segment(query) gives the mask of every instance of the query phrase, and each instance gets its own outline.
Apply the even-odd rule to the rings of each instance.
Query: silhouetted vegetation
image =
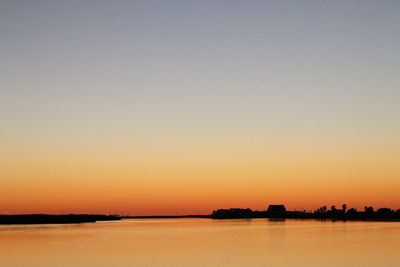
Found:
[[[211,216],[213,217],[211,218],[250,218],[257,217],[255,212],[250,209],[242,209],[236,208],[232,208],[230,209],[221,209],[214,211],[213,212]],[[258,215],[262,218],[262,214],[257,214]]]
[[[312,212],[300,211],[287,211],[284,205],[269,205],[267,210],[258,211],[254,211],[248,208],[244,209],[239,208],[223,209],[214,210],[211,215],[192,215],[170,216],[129,216],[123,217],[116,215],[95,215],[81,214],[59,215],[38,214],[22,215],[0,215],[0,224],[54,224],[81,223],[112,220],[120,220],[123,218],[200,218],[227,219],[258,218],[276,218],[299,219],[320,219],[343,220],[360,220],[383,221],[395,221],[400,220],[400,209],[394,210],[387,208],[380,208],[376,210],[371,206],[365,206],[363,211],[358,211],[354,208],[347,209],[347,205],[343,204],[341,209],[337,209],[334,205],[329,209],[325,205]]]
[[[284,205],[270,205],[266,211],[253,211],[250,209],[222,209],[214,210],[210,217],[217,219],[225,219],[248,218],[281,218],[304,219],[321,219],[344,220],[373,220],[377,221],[390,220],[400,220],[400,209],[395,211],[388,208],[380,208],[375,211],[374,207],[368,206],[364,207],[364,211],[358,211],[354,208],[347,209],[347,205],[343,204],[341,209],[336,208],[333,204],[329,210],[325,205],[312,212],[300,211],[286,211]]]

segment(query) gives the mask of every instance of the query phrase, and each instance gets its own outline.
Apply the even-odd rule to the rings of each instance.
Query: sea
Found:
[[[400,266],[400,222],[333,221],[329,220],[304,220],[288,219],[284,220],[266,219],[247,219],[217,220],[205,218],[180,218],[176,219],[126,219],[119,221],[73,224],[51,225],[0,225],[0,266]]]

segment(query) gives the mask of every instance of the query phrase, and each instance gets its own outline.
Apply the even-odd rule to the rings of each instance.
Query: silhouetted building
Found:
[[[269,205],[267,211],[268,216],[275,217],[284,217],[286,214],[286,209],[284,205]]]

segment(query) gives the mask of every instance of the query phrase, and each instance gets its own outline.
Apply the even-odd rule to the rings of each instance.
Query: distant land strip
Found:
[[[0,225],[15,224],[63,224],[80,223],[84,223],[100,221],[121,220],[121,217],[116,215],[106,215],[74,214],[64,215],[42,214],[23,214],[21,215],[0,215]]]
[[[147,216],[123,216],[120,218],[125,219],[159,219],[178,218],[212,218],[211,215],[151,215]]]
[[[324,206],[312,212],[300,211],[287,211],[284,205],[280,204],[278,205],[269,205],[267,210],[261,211],[254,211],[248,208],[244,209],[239,208],[223,209],[214,210],[211,215],[212,218],[217,219],[264,218],[293,219],[309,219],[332,220],[341,220],[384,221],[400,221],[400,209],[394,210],[387,208],[379,208],[376,210],[371,206],[365,206],[363,211],[359,211],[354,208],[347,209],[347,205],[343,204],[341,209],[336,208],[333,204],[329,210],[326,206]]]
[[[120,218],[125,219],[158,219],[175,218],[212,218],[212,216],[210,215],[155,215],[153,216],[124,216]]]
[[[221,219],[247,219],[260,218],[283,219],[304,219],[356,221],[400,221],[400,209],[394,210],[387,208],[380,208],[376,210],[370,206],[366,206],[362,212],[354,208],[347,209],[347,205],[343,204],[341,210],[332,205],[330,209],[324,206],[312,212],[300,211],[287,211],[284,205],[269,205],[267,210],[258,211],[254,211],[250,209],[235,208],[214,210],[210,215],[167,215],[133,216],[107,215],[98,214],[94,215],[86,214],[70,214],[66,215],[44,214],[3,215],[0,215],[0,225],[15,224],[59,224],[82,223],[101,221],[108,221],[126,219],[157,219],[180,218],[198,218]]]

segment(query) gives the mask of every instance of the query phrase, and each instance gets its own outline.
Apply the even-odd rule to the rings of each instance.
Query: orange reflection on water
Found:
[[[397,253],[400,249],[400,222],[345,222],[288,220],[280,221],[264,219],[242,220],[179,219],[126,220],[118,222],[104,222],[70,225],[50,225],[0,226],[0,254],[2,266],[128,266],[214,266],[229,265],[233,266],[298,265],[322,265],[326,266],[351,265],[397,265]]]

